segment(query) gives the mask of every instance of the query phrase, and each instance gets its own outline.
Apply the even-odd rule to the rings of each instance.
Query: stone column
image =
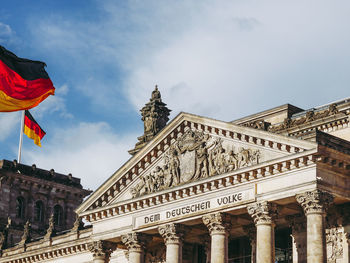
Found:
[[[113,243],[99,240],[100,241],[94,241],[88,245],[88,249],[90,250],[93,255],[93,263],[105,263],[109,259],[110,255],[115,248],[116,247]]]
[[[159,227],[158,230],[160,234],[164,239],[166,247],[166,262],[169,263],[182,263],[182,247],[184,231],[184,227],[182,226],[183,225],[170,223]]]
[[[333,197],[330,193],[323,192],[317,189],[318,190],[311,191],[301,194],[296,195],[296,200],[302,207],[306,216],[307,220],[307,263],[323,263],[327,261],[326,252],[325,237],[324,222],[324,218],[328,207],[333,201]]]
[[[230,216],[224,213],[216,213],[203,216],[203,223],[208,227],[211,238],[211,263],[224,263],[228,262],[228,242],[229,232],[231,228],[231,220]]]
[[[307,245],[306,238],[306,218],[302,215],[299,215],[295,216],[289,216],[286,218],[289,222],[291,227],[292,233],[291,235],[292,239],[292,253],[293,263],[306,263],[306,249]]]
[[[121,236],[121,239],[123,243],[127,246],[128,250],[128,258],[130,263],[143,263],[144,261],[144,245],[148,238],[149,239],[151,238],[141,233],[133,232],[130,233]]]
[[[244,230],[247,234],[250,242],[251,248],[251,263],[256,263],[256,227],[253,225],[248,225],[243,227]]]
[[[276,205],[265,201],[263,201],[251,205],[247,207],[248,212],[253,219],[256,226],[256,231],[257,235],[256,240],[256,263],[275,263],[275,251],[274,228],[274,218],[277,214]]]

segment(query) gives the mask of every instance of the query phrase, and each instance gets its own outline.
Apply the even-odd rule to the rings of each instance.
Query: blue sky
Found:
[[[42,148],[37,147],[31,140],[24,138],[22,162],[63,173],[69,173],[82,178],[83,186],[95,189],[129,158],[127,150],[132,148],[143,131],[139,110],[148,100],[155,84],[158,84],[164,101],[172,111],[172,118],[183,111],[228,121],[288,102],[305,109],[349,97],[350,70],[350,2],[345,0],[329,1],[263,1],[259,0],[195,1],[152,1],[44,0],[28,1],[13,0],[2,3],[0,10],[0,44],[22,57],[46,62],[48,72],[56,88],[56,95],[49,98],[31,112],[47,134],[42,143]],[[20,120],[20,113],[0,113],[0,159],[17,159]]]

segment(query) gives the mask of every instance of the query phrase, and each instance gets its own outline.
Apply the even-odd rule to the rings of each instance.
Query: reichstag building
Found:
[[[78,178],[4,160],[0,162],[0,263],[23,263],[34,262],[57,263],[106,263],[210,263],[322,263],[327,262],[350,263],[350,100],[346,99],[306,110],[287,104],[263,111],[237,120],[221,121],[182,112],[169,122],[169,110],[156,86],[149,101],[141,110],[145,133],[140,136],[134,148],[129,151],[132,157],[92,194],[83,188]]]

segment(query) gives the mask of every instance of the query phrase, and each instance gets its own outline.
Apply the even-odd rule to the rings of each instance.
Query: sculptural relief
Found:
[[[152,170],[140,176],[139,182],[131,190],[132,196],[135,197],[159,191],[183,184],[212,176],[234,171],[234,170],[256,164],[260,163],[261,152],[257,149],[244,148],[242,145],[236,148],[230,141],[226,141],[219,137],[209,135],[201,131],[187,130],[178,141],[171,145],[162,158],[154,167]]]
[[[326,228],[326,232],[327,255],[327,262],[336,262],[343,257],[343,232],[339,229],[341,228],[334,227],[333,228],[327,229]]]

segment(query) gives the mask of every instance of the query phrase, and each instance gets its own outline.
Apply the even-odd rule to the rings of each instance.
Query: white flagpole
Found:
[[[22,162],[21,161],[21,152],[23,137],[24,126],[25,110],[22,111],[21,121],[20,136],[19,144],[18,155],[18,163]]]

